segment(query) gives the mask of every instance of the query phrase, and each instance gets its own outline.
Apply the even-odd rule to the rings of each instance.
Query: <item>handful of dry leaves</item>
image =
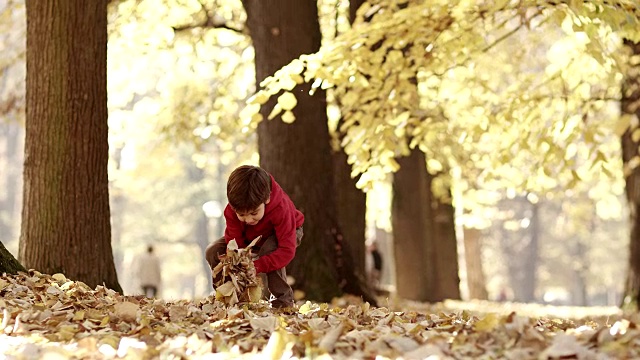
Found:
[[[232,305],[242,302],[256,302],[260,299],[262,292],[262,284],[260,279],[257,275],[253,262],[251,248],[259,241],[261,237],[257,237],[245,248],[239,248],[235,240],[231,240],[227,246],[226,254],[220,257],[220,263],[213,270],[213,279],[221,279],[213,284],[216,290],[215,296],[216,300],[221,301],[227,305]]]

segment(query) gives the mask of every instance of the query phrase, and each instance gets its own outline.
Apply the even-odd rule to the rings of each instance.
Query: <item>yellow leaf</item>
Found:
[[[252,104],[259,104],[261,105],[267,102],[269,98],[269,96],[266,92],[262,91],[261,91],[251,96],[247,101],[247,103]]]
[[[410,112],[408,111],[404,111],[406,112],[403,112],[396,117],[390,120],[389,119],[389,124],[393,126],[397,126],[405,122],[409,119],[410,115]]]
[[[282,115],[282,121],[288,124],[290,124],[294,122],[295,120],[295,116],[292,111],[285,111]]]
[[[284,93],[278,97],[278,103],[282,108],[283,109],[289,111],[293,109],[297,104],[297,100],[294,94],[293,94],[289,92]]]
[[[306,303],[301,306],[300,307],[298,311],[300,313],[304,315],[305,315],[313,310],[311,308],[311,303],[312,302],[308,301]]]
[[[636,142],[640,141],[640,128],[633,130],[631,137],[634,142]]]
[[[383,159],[382,158],[381,163],[387,167],[393,172],[395,172],[399,170],[400,168],[400,166],[398,162],[392,157],[388,157],[390,158]]]
[[[268,116],[268,120],[271,120],[277,116],[282,110],[280,103],[277,103],[274,107],[271,112]]]
[[[297,84],[295,80],[290,77],[282,77],[279,82],[282,89],[285,90],[289,91],[293,90],[296,86]]]
[[[216,289],[216,295],[220,294],[223,296],[231,296],[235,289],[234,285],[231,281],[227,281],[227,282],[217,288]]]
[[[254,286],[256,287],[250,287],[248,290],[249,301],[252,302],[257,302],[260,300],[262,293],[262,288],[258,286]]]
[[[429,171],[430,170],[432,171],[430,172],[436,173],[440,172],[444,169],[443,166],[438,160],[434,159],[428,159],[427,162]]]
[[[476,331],[487,332],[492,331],[495,327],[499,325],[500,321],[500,318],[495,314],[488,314],[482,319],[478,321],[474,324],[474,328]]]
[[[619,117],[614,127],[615,134],[619,136],[622,136],[628,129],[632,121],[632,115],[628,114],[624,114]]]
[[[117,317],[125,321],[135,321],[139,308],[136,304],[129,302],[121,302],[123,303],[118,303],[114,306],[114,310]]]
[[[84,320],[85,311],[81,310],[75,312],[73,318],[74,321],[80,321]]]
[[[280,329],[273,332],[270,337],[267,344],[263,349],[262,354],[265,359],[273,359],[273,360],[282,358],[283,355],[286,348],[286,334],[287,333]]]
[[[292,74],[290,75],[293,80],[294,81],[298,84],[302,84],[304,82],[304,78],[300,75],[298,74]]]
[[[251,121],[254,122],[259,122],[263,120],[263,118],[262,114],[258,113],[257,113],[253,115],[252,114]]]
[[[75,334],[79,331],[76,327],[77,326],[67,325],[62,325],[57,328],[57,334],[58,336],[61,341],[68,341],[74,338]]]

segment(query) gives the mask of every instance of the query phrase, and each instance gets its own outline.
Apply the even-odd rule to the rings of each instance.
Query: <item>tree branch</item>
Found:
[[[220,16],[214,15],[212,16],[206,8],[204,4],[201,0],[200,3],[201,7],[200,12],[203,14],[204,18],[200,23],[192,24],[187,24],[179,26],[172,26],[174,32],[181,32],[198,28],[213,29],[226,29],[243,35],[247,35],[246,29],[242,28],[236,28],[232,26],[228,25],[225,19]]]

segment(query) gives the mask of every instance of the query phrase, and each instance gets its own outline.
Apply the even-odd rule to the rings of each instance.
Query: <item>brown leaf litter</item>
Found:
[[[81,282],[72,281],[59,274],[51,276],[31,271],[16,276],[0,276],[0,351],[6,359],[120,359],[197,359],[242,358],[280,359],[297,358],[346,359],[577,359],[638,358],[640,354],[640,333],[637,315],[618,317],[610,322],[600,323],[588,320],[578,321],[553,318],[532,318],[513,313],[505,315],[494,313],[477,316],[466,310],[452,311],[432,306],[422,311],[392,311],[383,307],[375,308],[366,303],[337,305],[306,302],[293,315],[268,308],[267,302],[226,305],[210,297],[200,301],[167,301],[136,296],[125,296],[100,286],[93,290]]]

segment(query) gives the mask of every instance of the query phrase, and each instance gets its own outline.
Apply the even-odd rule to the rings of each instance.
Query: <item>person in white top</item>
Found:
[[[160,259],[153,253],[154,249],[152,245],[148,245],[147,252],[139,256],[137,263],[137,274],[140,286],[145,296],[150,297],[154,297],[157,295],[161,282]]]

